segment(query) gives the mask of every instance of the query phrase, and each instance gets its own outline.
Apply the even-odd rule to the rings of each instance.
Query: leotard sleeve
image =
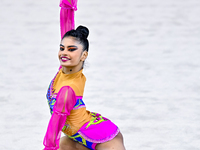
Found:
[[[70,115],[70,112],[73,108],[76,103],[76,96],[74,90],[69,86],[63,86],[58,93],[55,105],[54,106],[53,113],[49,122],[47,130],[43,143],[45,147],[44,150],[56,150],[59,148],[59,144],[61,132],[66,120],[68,115]]]
[[[78,10],[77,9],[77,0],[60,0],[60,4],[59,6],[61,7],[60,14],[60,23],[61,35],[61,39],[67,31],[74,29],[75,24],[74,21],[74,11]]]

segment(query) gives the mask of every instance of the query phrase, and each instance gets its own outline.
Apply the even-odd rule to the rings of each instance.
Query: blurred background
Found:
[[[88,0],[78,0],[78,10],[75,14],[75,20],[76,26],[81,25],[87,26],[90,31],[89,39],[90,43],[89,56],[87,60],[84,72],[87,79],[84,96],[84,100],[88,110],[98,112],[109,118],[118,125],[124,137],[126,150],[200,150],[200,58],[200,0],[170,0],[166,1],[156,0]],[[57,55],[59,48],[60,38],[59,15],[59,1],[52,1],[42,0],[38,1],[26,0],[11,1],[1,0],[0,11],[0,98],[1,105],[0,126],[0,150],[20,150],[25,149],[34,150],[43,148],[43,141],[50,115],[46,97],[46,91],[51,80],[57,72],[59,65]]]

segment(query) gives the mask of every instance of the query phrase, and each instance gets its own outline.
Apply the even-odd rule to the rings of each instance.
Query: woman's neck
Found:
[[[68,67],[62,66],[62,70],[64,74],[72,74],[77,72],[81,70],[82,69],[84,68],[80,67]]]

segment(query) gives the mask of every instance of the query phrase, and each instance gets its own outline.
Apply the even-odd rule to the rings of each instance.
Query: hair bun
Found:
[[[78,32],[82,35],[82,37],[87,39],[88,35],[89,35],[89,31],[88,28],[80,25],[80,26],[77,27],[76,30]]]

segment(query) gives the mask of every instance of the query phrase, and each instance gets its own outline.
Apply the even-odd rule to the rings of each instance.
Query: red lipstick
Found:
[[[66,62],[66,61],[70,60],[68,57],[62,56],[61,59],[62,62]]]

